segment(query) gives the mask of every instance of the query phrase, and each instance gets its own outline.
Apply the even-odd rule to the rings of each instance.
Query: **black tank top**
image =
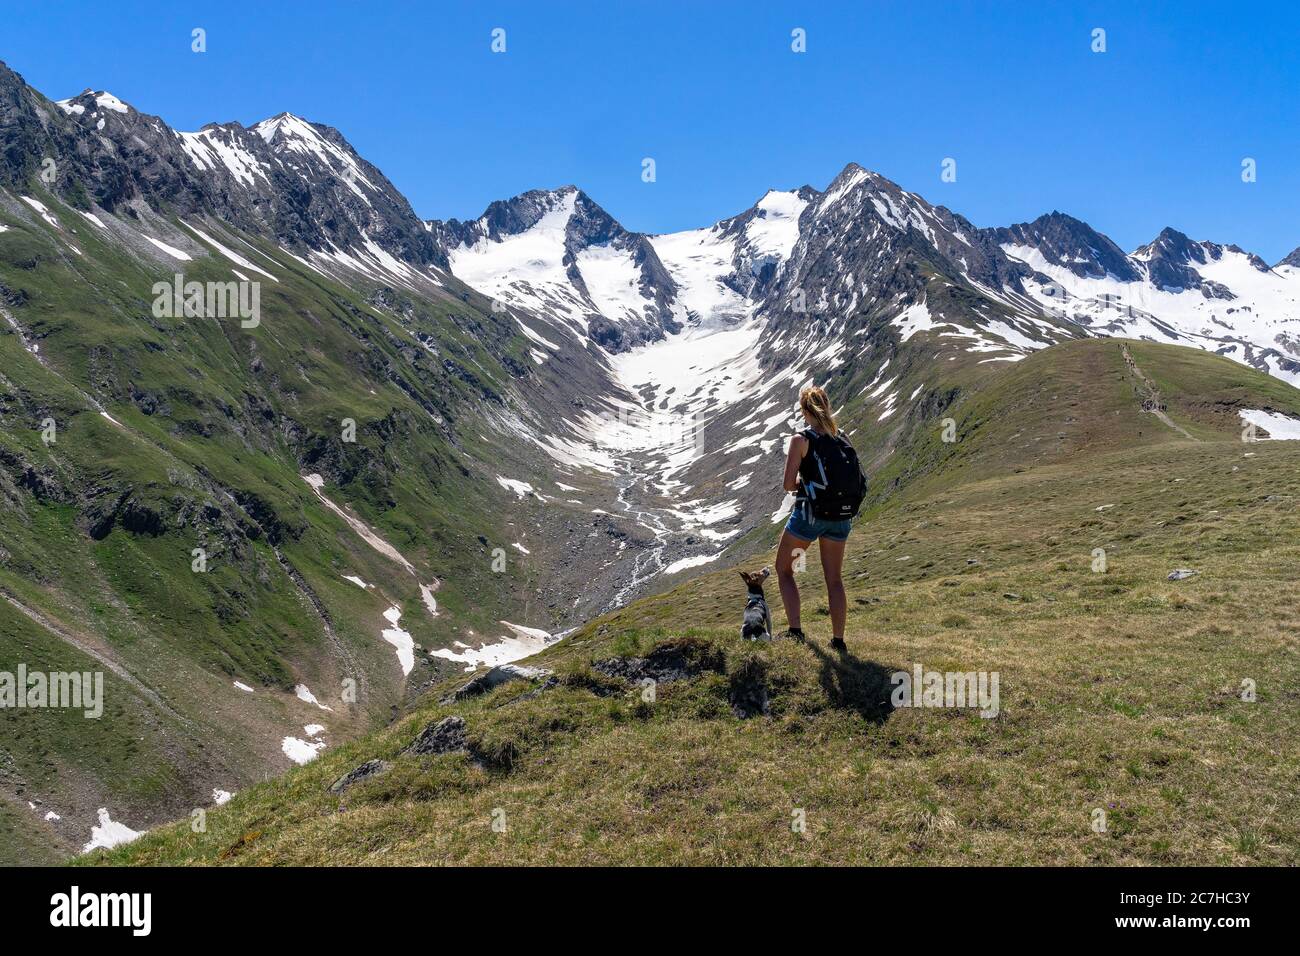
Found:
[[[810,482],[821,482],[824,477],[818,473],[816,460],[811,453],[816,441],[824,435],[811,427],[803,430],[800,434],[808,440],[809,445],[799,465],[799,474],[802,479],[796,493],[796,501],[806,501],[808,497],[805,489]]]

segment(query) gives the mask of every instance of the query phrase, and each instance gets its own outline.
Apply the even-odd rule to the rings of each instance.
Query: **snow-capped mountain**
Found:
[[[971,350],[1009,350],[1018,354],[1073,335],[1031,306],[1020,280],[1028,271],[1008,258],[997,244],[962,217],[905,190],[881,176],[850,163],[800,217],[800,236],[784,269],[760,309],[773,327],[803,341],[860,329],[867,320],[892,323],[905,341],[920,331],[935,329],[939,334],[969,339]]]
[[[1068,270],[1080,278],[1101,278],[1112,275],[1124,281],[1135,281],[1140,278],[1140,272],[1117,245],[1084,222],[1062,213],[1054,211],[1031,222],[983,230],[1004,249],[1009,246],[1035,247],[1048,263]]]
[[[569,185],[556,190],[536,190],[490,205],[481,217],[471,222],[431,221],[426,224],[457,278],[503,305],[523,310],[559,326],[558,332],[576,337],[582,345],[591,339],[612,354],[658,340],[690,327],[734,324],[746,320],[798,239],[799,216],[816,192],[809,187],[789,192],[770,191],[747,211],[704,228],[663,235],[631,233],[582,191]]]
[[[1300,258],[1294,253],[1271,269],[1261,258],[1234,246],[1194,240],[1168,227],[1155,240],[1126,256],[1113,243],[1080,221],[1055,213],[1030,223],[989,231],[1009,257],[1024,263],[1033,273],[1022,285],[1044,310],[1079,326],[1088,334],[1137,338],[1188,345],[1214,351],[1294,383],[1300,380]]]
[[[674,306],[676,286],[645,236],[630,233],[574,185],[554,190],[536,190],[492,205],[474,222],[454,221],[425,223],[455,275],[499,304],[526,310],[558,324],[583,343],[590,339],[613,353],[681,330],[680,310]]]
[[[818,193],[808,185],[792,191],[770,190],[747,211],[707,227],[650,237],[653,244],[672,275],[679,291],[678,298],[692,325],[723,326],[744,321],[766,294],[798,242],[801,215]]]
[[[159,118],[142,112],[108,92],[90,90],[53,104],[0,63],[0,110],[9,126],[9,161],[0,175],[13,186],[44,168],[44,159],[57,157],[50,187],[78,195],[87,208],[130,219],[155,211],[186,217],[208,213],[226,223],[267,238],[333,272],[345,269],[388,282],[436,282],[445,261],[406,199],[379,170],[359,156],[336,130],[284,113],[246,128],[239,123],[210,124],[197,132],[174,131]],[[187,241],[184,232],[161,237],[172,245]]]

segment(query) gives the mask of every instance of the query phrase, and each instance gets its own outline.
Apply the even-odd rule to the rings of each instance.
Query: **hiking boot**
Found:
[[[782,637],[799,641],[805,641],[806,637],[801,628],[789,628],[784,633]]]
[[[847,647],[845,641],[839,637],[834,637],[830,642],[830,648],[838,652],[847,652]]]

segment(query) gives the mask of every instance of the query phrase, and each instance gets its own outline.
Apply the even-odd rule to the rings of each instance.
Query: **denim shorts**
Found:
[[[823,537],[834,542],[843,542],[847,540],[852,524],[852,519],[838,520],[826,520],[817,518],[811,514],[806,502],[801,501],[796,503],[791,513],[785,529],[792,536],[809,543]]]

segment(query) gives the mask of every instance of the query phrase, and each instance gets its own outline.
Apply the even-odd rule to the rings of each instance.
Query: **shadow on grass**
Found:
[[[871,723],[881,726],[895,710],[891,697],[893,686],[889,677],[900,669],[888,667],[876,662],[860,659],[848,651],[838,652],[827,650],[811,640],[806,640],[802,644],[820,660],[819,683],[828,700],[837,708],[854,710]]]

